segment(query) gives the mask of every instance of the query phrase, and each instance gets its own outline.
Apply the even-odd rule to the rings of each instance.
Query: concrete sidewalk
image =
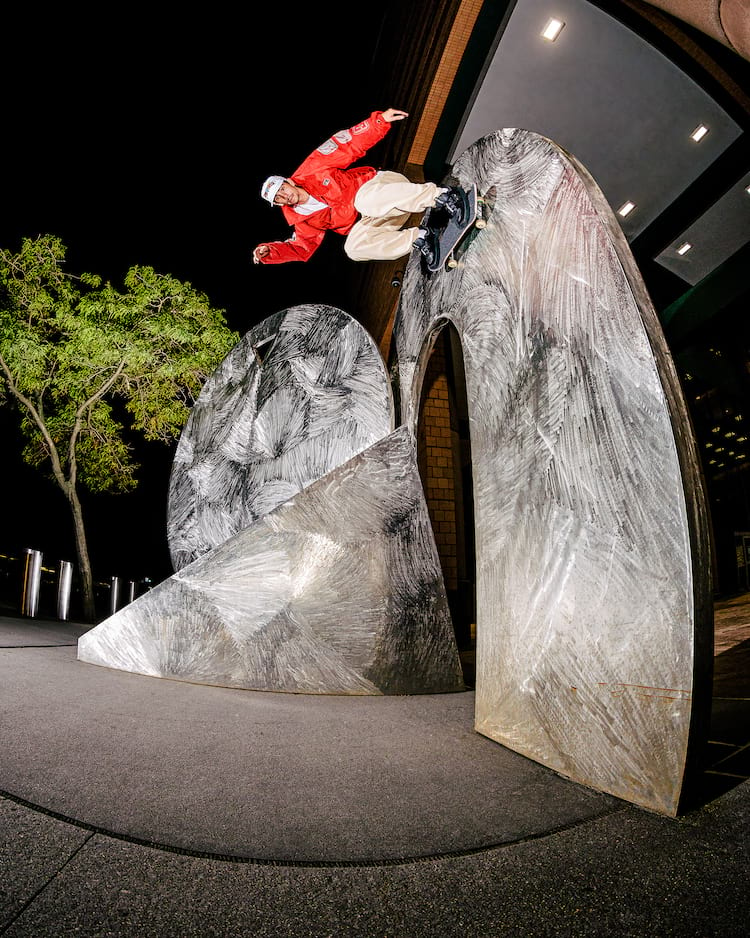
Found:
[[[701,805],[678,820],[662,818],[572,783],[472,732],[470,693],[406,698],[314,698],[199,687],[96,668],[75,661],[76,625],[0,618],[0,729],[3,747],[0,775],[0,936],[198,935],[351,936],[492,935],[748,935],[750,783],[742,781],[748,699],[743,698],[745,674],[731,653],[744,654],[748,606],[726,607],[717,674],[715,767],[706,777]]]

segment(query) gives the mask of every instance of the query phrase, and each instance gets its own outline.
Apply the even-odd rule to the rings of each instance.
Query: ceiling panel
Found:
[[[615,211],[630,200],[637,206],[620,224],[631,240],[664,211],[741,133],[741,128],[696,83],[659,52],[618,21],[585,0],[519,0],[497,46],[450,154],[450,162],[476,139],[502,127],[519,127],[545,135],[573,154],[591,172]],[[545,25],[553,15],[566,23],[556,42],[548,42],[540,36]],[[709,131],[698,144],[689,137],[700,123]]]
[[[706,212],[684,231],[663,251],[655,258],[662,266],[676,274],[691,285],[695,285],[740,249],[750,238],[750,171]],[[679,253],[680,248],[687,244],[691,246],[683,254]]]

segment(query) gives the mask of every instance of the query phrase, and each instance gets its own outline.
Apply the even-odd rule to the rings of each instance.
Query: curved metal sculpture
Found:
[[[623,236],[607,203],[585,170],[550,141],[522,130],[505,130],[477,142],[454,165],[455,178],[492,194],[495,204],[489,224],[468,247],[458,269],[428,278],[413,257],[406,272],[395,337],[404,422],[415,431],[423,371],[437,330],[448,320],[458,329],[464,353],[473,467],[477,562],[477,730],[571,778],[668,814],[677,812],[689,749],[703,738],[710,703],[711,623],[707,525],[697,458],[678,382],[655,314]]]
[[[463,679],[437,555],[409,434],[401,428],[298,494],[94,628],[79,640],[79,660],[154,676],[246,689],[356,695],[435,693],[463,689]]]
[[[369,337],[344,313],[325,307],[300,307],[277,315],[252,331],[206,385],[179,445],[170,494],[170,542],[179,573],[81,638],[78,655],[84,661],[185,680],[251,688],[328,693],[416,693],[459,689],[462,684],[443,583],[413,451],[421,384],[436,333],[451,321],[463,346],[473,464],[477,565],[477,657],[476,730],[575,780],[664,813],[676,814],[694,753],[706,736],[710,702],[712,624],[707,525],[699,465],[681,392],[659,324],[620,228],[595,183],[575,160],[543,137],[506,129],[469,147],[453,169],[459,183],[474,181],[494,206],[488,226],[466,245],[458,269],[428,277],[415,256],[408,264],[394,336],[404,427],[392,433],[392,404],[385,369]]]
[[[404,429],[391,433],[393,411],[390,385],[379,351],[362,326],[338,309],[303,305],[272,316],[244,337],[207,382],[180,439],[171,480],[168,535],[179,572],[80,638],[79,660],[149,675],[247,689],[336,694],[412,694],[461,690],[463,679],[437,553],[409,435]]]
[[[174,569],[179,569],[221,544],[307,486],[387,435],[393,428],[393,408],[389,380],[380,353],[364,327],[340,309],[318,305],[302,305],[277,313],[256,326],[239,342],[205,384],[179,440],[170,481],[167,530]]]

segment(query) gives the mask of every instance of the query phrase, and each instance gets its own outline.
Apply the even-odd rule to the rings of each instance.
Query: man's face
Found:
[[[302,192],[298,187],[291,183],[285,181],[279,189],[274,199],[274,204],[281,205],[295,206],[299,203]]]

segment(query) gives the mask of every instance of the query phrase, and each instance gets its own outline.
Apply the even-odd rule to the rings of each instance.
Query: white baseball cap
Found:
[[[262,198],[268,201],[272,205],[274,205],[274,199],[282,184],[286,181],[285,177],[274,175],[267,178],[263,184],[261,191]]]

